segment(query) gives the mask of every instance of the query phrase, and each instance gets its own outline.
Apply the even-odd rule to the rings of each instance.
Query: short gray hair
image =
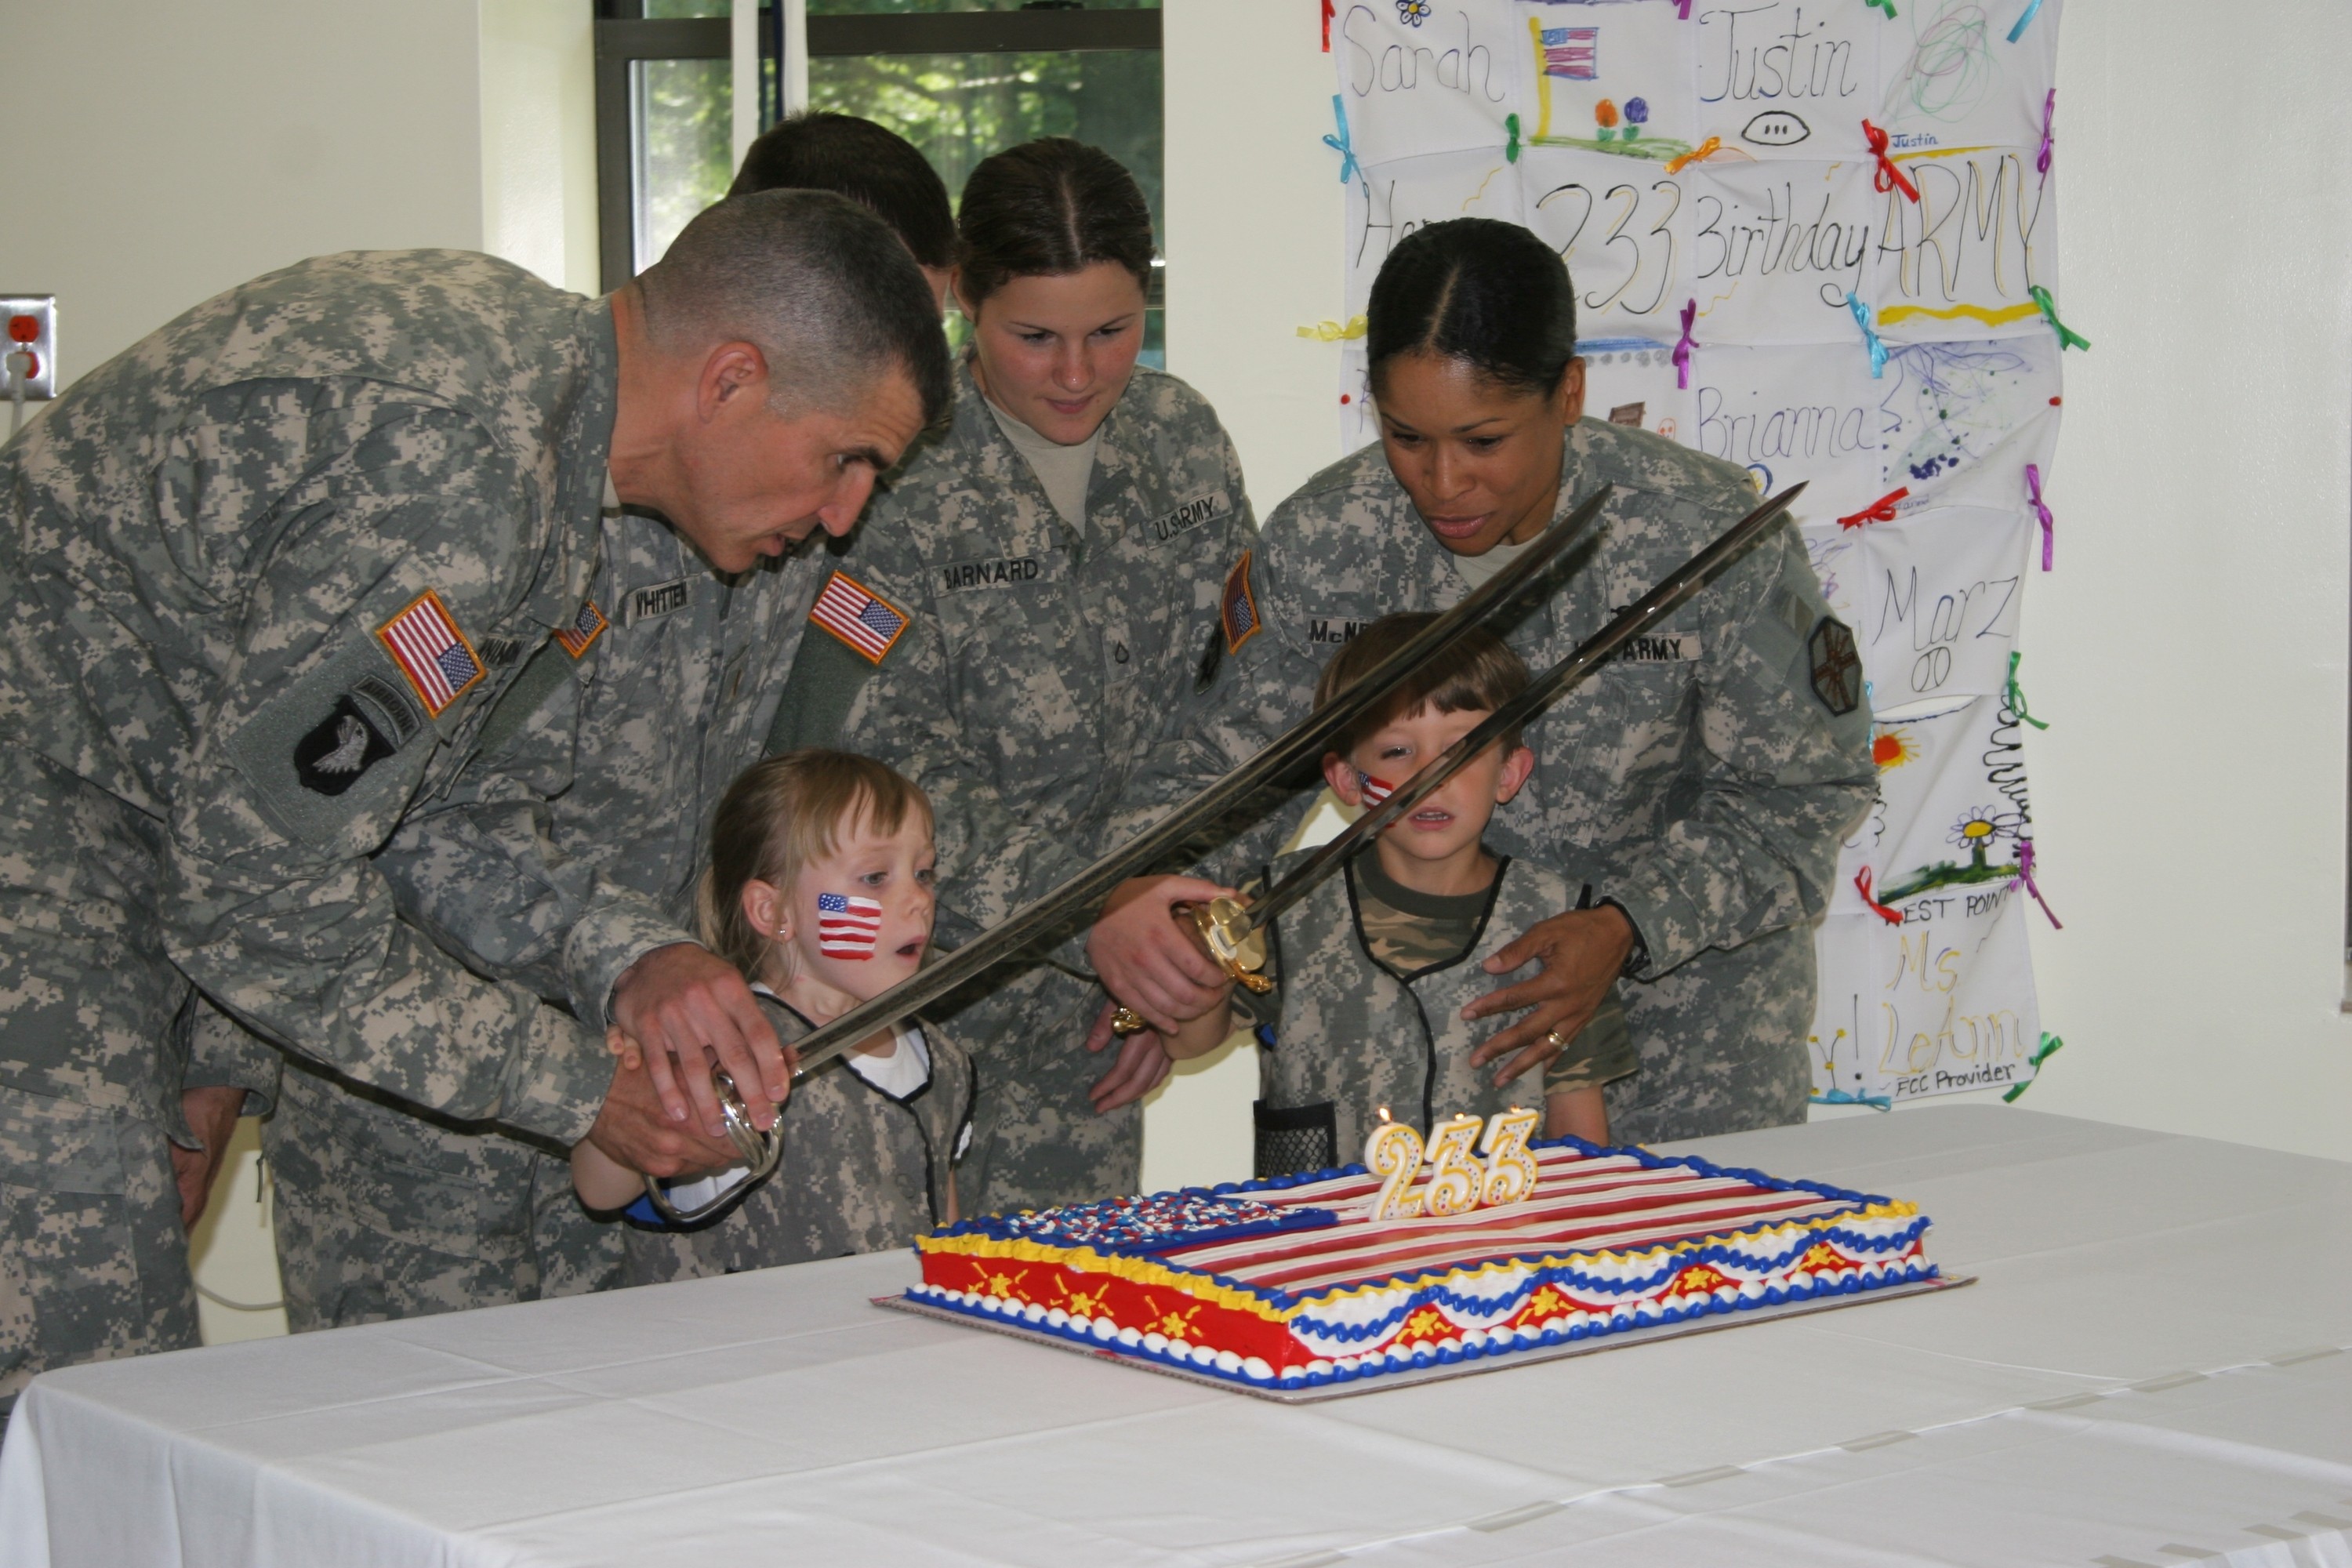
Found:
[[[952,402],[948,352],[935,297],[910,253],[888,226],[861,205],[830,192],[777,189],[730,196],[700,213],[682,231],[661,259],[639,276],[649,334],[665,350],[685,352],[733,340],[754,343],[769,362],[773,407],[787,414],[815,405],[839,406],[891,369],[907,374],[920,397],[927,428],[943,424]]]

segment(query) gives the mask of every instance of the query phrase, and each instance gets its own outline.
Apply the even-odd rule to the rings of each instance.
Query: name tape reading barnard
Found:
[[[1044,569],[1039,557],[1030,555],[950,563],[938,568],[941,591],[954,593],[982,588],[1016,585],[1039,580]]]

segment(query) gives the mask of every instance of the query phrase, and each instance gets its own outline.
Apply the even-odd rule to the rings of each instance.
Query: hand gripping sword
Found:
[[[1097,910],[1119,883],[1174,852],[1195,829],[1237,808],[1255,791],[1320,753],[1324,743],[1467,630],[1488,620],[1548,568],[1598,535],[1594,524],[1613,490],[1605,484],[1551,526],[1524,553],[1402,646],[1363,678],[1156,825],[984,932],[895,986],[794,1042],[796,1079],[1049,935],[1075,912]],[[760,1132],[730,1075],[714,1067],[712,1075],[729,1138],[751,1167],[749,1178],[707,1203],[684,1212],[674,1207],[652,1177],[645,1181],[655,1210],[674,1224],[694,1224],[729,1205],[775,1168],[782,1151],[779,1131]],[[1263,947],[1236,949],[1263,961]]]

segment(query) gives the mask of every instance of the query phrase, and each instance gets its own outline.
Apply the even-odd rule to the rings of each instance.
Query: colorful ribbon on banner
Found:
[[[1870,151],[1876,162],[1873,188],[1881,193],[1897,189],[1915,205],[1922,199],[1916,187],[1889,155],[1890,141],[1889,134],[1865,118],[1862,122]]]
[[[2027,463],[2024,469],[2031,507],[2036,515],[2042,536],[2042,568],[2045,573],[2053,569],[2054,547],[2054,517],[2043,500],[2041,473],[2037,463]]]
[[[1331,53],[1330,33],[1335,13],[1335,0],[1321,0],[1322,53]]]
[[[1860,1106],[1888,1112],[1892,1108],[1892,1100],[1883,1096],[1858,1095],[1841,1089],[1832,1089],[1825,1093],[1816,1093],[1811,1096],[1810,1103],[1820,1105],[1848,1105]]]
[[[1864,336],[1870,357],[1873,379],[1883,379],[1885,366],[1888,357],[1888,352],[1874,327],[1870,309],[1853,291],[1848,290],[1845,302]]]
[[[1696,346],[1693,335],[1696,308],[1696,299],[1690,299],[1680,310],[1681,335],[1671,355],[1676,369],[1678,389],[1688,389],[1689,384],[1691,353]]]
[[[1516,163],[1521,150],[1521,125],[1519,117],[1515,111],[1506,116],[1507,138],[1506,152],[1507,163]]]
[[[2040,1067],[2051,1057],[2063,1048],[2063,1039],[2045,1031],[2042,1034],[2039,1045],[2028,1059],[2028,1065],[2035,1069],[2037,1077]],[[2012,1103],[2023,1094],[2034,1079],[2027,1079],[2008,1089],[2002,1096],[2004,1102]]]
[[[1867,8],[1877,8],[1883,10],[1886,18],[1891,21],[1896,19],[1897,12],[1892,0],[1866,0]]]
[[[2029,293],[2058,336],[2063,350],[2072,346],[2087,351],[2092,346],[2089,341],[2064,325],[2058,316],[2051,292],[2043,285],[2030,286]]]
[[[1691,163],[1707,159],[1722,149],[1722,143],[1720,136],[1711,135],[1696,146],[1669,160],[1664,166],[1664,172],[1670,175],[1677,175]]]
[[[1297,337],[1328,342],[1360,340],[1366,336],[1369,319],[1360,313],[1342,322],[1328,319],[1315,324],[1301,326],[1297,329]]]
[[[1907,486],[1888,493],[1857,512],[1838,518],[1837,522],[1840,529],[1857,529],[1870,522],[1896,521],[1896,504],[1909,495]]]
[[[1324,143],[1340,153],[1343,159],[1339,176],[1340,183],[1347,184],[1356,176],[1360,167],[1353,149],[1342,95],[1334,93],[1332,99],[1338,128],[1336,135],[1327,133],[1322,139]]]
[[[2046,177],[2051,168],[2053,152],[2054,106],[2055,90],[2053,87],[2046,94],[2043,124],[2037,160],[2037,169],[2040,174]]]
[[[2034,878],[2035,854],[2032,837],[2020,837],[2017,866],[2018,874],[2010,883],[2012,889],[2021,884],[2043,911],[2054,929],[2063,931],[2063,922],[2056,917],[2040,890]]]
[[[2004,687],[2003,700],[2010,711],[2015,718],[2038,729],[2046,730],[2050,727],[2047,721],[2039,720],[2031,714],[2025,696],[2016,676],[2022,655],[2013,648],[2009,656],[2008,669]]]
[[[1690,15],[1690,10],[1692,0],[1675,0],[1677,10],[1678,20],[1688,21]]]
[[[1904,917],[1901,911],[1877,901],[1873,895],[1874,871],[1865,866],[1854,877],[1854,885],[1867,907],[1887,923],[1899,926],[1903,923]]]
[[[2026,28],[2035,17],[2043,4],[2043,0],[2030,0],[2026,7],[2007,35],[2007,42],[2013,44],[2018,42]]]

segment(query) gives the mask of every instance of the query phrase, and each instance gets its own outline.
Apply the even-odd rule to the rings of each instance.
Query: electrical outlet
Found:
[[[28,352],[35,361],[31,374],[23,382],[22,395],[27,400],[49,400],[57,395],[57,297],[48,295],[28,296],[0,295],[0,323],[6,325],[5,342],[0,342],[0,352],[9,358],[0,364],[0,400],[6,400],[17,392],[15,354]]]

